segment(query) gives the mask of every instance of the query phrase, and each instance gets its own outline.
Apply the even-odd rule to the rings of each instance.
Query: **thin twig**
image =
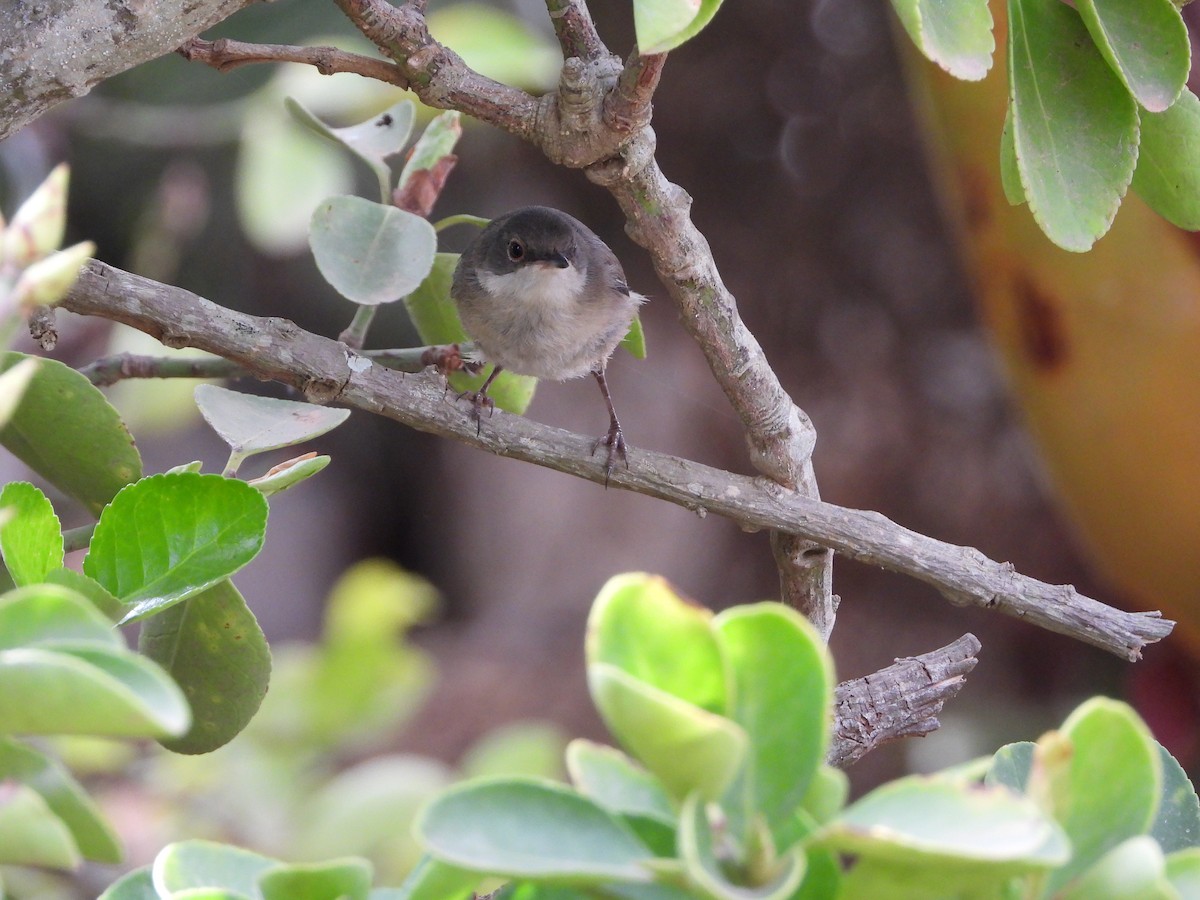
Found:
[[[603,459],[591,454],[591,439],[500,411],[478,423],[447,396],[440,378],[432,373],[410,375],[385,369],[332,340],[306,332],[286,319],[253,317],[220,307],[185,290],[163,285],[92,260],[61,305],[80,314],[100,316],[132,325],[172,347],[193,346],[232,360],[260,379],[277,381],[301,390],[313,402],[335,402],[392,418],[415,428],[601,483],[608,478]],[[772,529],[795,535],[865,563],[906,574],[930,584],[953,603],[997,610],[1135,661],[1145,645],[1165,637],[1175,624],[1155,613],[1125,613],[1076,592],[1072,586],[1052,586],[1017,573],[1011,564],[994,562],[976,549],[952,545],[911,531],[874,512],[848,509],[817,501],[767,479],[737,475],[676,457],[633,447],[629,453],[629,466],[612,471],[609,485],[666,500],[705,515],[711,511],[747,527]]]
[[[604,103],[604,121],[610,127],[619,132],[630,134],[648,125],[652,114],[651,100],[660,80],[667,54],[663,53],[643,56],[635,50],[628,59],[613,89],[606,97]]]
[[[191,358],[183,357],[158,357],[121,353],[102,358],[80,368],[79,372],[89,379],[97,387],[106,387],[126,379],[177,378],[209,379],[235,377],[247,374],[237,363],[218,357]]]
[[[223,72],[248,64],[286,62],[303,64],[315,67],[321,74],[352,73],[382,81],[407,89],[410,85],[401,68],[391,61],[369,57],[327,46],[301,47],[286,45],[250,43],[224,38],[215,41],[193,38],[181,45],[176,51],[186,59],[203,63]]]

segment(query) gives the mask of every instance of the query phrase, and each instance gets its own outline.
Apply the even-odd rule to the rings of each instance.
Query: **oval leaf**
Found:
[[[329,283],[345,297],[361,305],[377,305],[395,301],[417,288],[430,272],[436,249],[436,234],[428,221],[411,213],[354,196],[339,196],[325,201],[314,212],[310,226],[310,243],[318,268]]]
[[[517,878],[546,877],[583,883],[609,880],[649,882],[651,853],[619,819],[573,791],[558,784],[534,780],[509,779],[471,782],[450,789],[425,808],[414,829],[428,854],[459,868]]]
[[[344,422],[350,414],[349,410],[331,408],[303,402],[264,397],[230,390],[211,384],[196,385],[194,393],[196,403],[205,420],[232,449],[232,457],[239,461],[255,454],[294,445],[321,436]]]
[[[324,455],[305,454],[305,455],[275,466],[265,475],[246,482],[268,497],[294,486],[322,471],[331,461],[331,457]]]
[[[0,651],[0,733],[49,734],[83,734],[125,737],[160,737],[180,734],[187,729],[190,719],[186,701],[174,682],[149,661],[133,653],[87,645],[63,646],[54,649],[28,648]]]
[[[592,663],[588,668],[589,689],[603,719],[616,738],[655,775],[672,794],[680,800],[696,790],[709,800],[717,800],[733,781],[745,759],[748,741],[745,733],[736,723],[681,700],[675,696],[636,679],[612,665]]]
[[[383,171],[388,172],[385,160],[401,151],[410,137],[415,117],[415,105],[410,99],[403,99],[380,113],[356,125],[338,128],[327,125],[293,97],[286,97],[285,106],[295,119],[313,132],[348,148],[375,170],[383,165]]]
[[[1187,30],[1180,13],[1171,0],[1077,0],[1075,5],[1095,44],[1137,102],[1151,112],[1162,112],[1175,103],[1185,85],[1190,67],[1190,44]]]
[[[1052,874],[1049,883],[1052,889],[1062,885],[1097,862],[1104,854],[1129,838],[1144,834],[1151,826],[1159,801],[1162,785],[1162,766],[1157,745],[1142,720],[1125,704],[1105,698],[1095,698],[1082,704],[1068,718],[1060,731],[1072,748],[1064,778],[1050,787],[1049,796],[1056,799],[1055,814],[1071,842],[1073,852],[1070,862]]]
[[[3,554],[4,563],[17,586],[40,583],[47,574],[63,564],[63,541],[60,523],[48,498],[32,484],[20,482],[6,484],[0,494],[0,508],[13,510],[13,516],[0,525],[0,550]]]
[[[172,605],[234,574],[261,550],[267,521],[267,503],[263,495],[247,484],[215,475],[181,473],[148,477],[121,491],[100,517],[84,565],[84,572],[130,606],[122,622],[132,621]]]
[[[829,740],[834,680],[824,643],[801,614],[776,602],[735,607],[718,615],[711,624],[733,677],[733,706],[730,718],[742,726],[749,738],[748,766],[743,776],[746,810],[763,814],[780,850],[786,848],[796,809],[801,806],[812,780],[824,759]]]
[[[926,57],[957,78],[973,81],[984,78],[991,66],[995,43],[992,31],[993,21],[987,0],[892,0],[893,7],[913,42]]]
[[[859,855],[865,859],[905,864],[932,863],[961,868],[970,863],[1006,874],[1053,868],[1068,860],[1071,848],[1060,827],[1027,798],[1002,789],[971,788],[934,778],[914,776],[886,784],[854,803],[820,833],[819,845]]]
[[[614,576],[603,586],[594,603],[587,624],[586,653],[589,667],[600,664],[616,667],[632,678],[710,712],[725,713],[728,703],[727,674],[719,645],[711,630],[712,613],[706,608],[681,598],[664,579],[640,573]]]
[[[0,443],[53,485],[84,503],[95,514],[122,488],[141,476],[141,460],[132,438],[116,411],[86,377],[55,360],[40,358],[38,367],[20,405],[0,434]],[[0,354],[0,372],[8,370],[29,357],[16,351]]]
[[[154,886],[159,895],[174,897],[178,893],[193,888],[213,888],[235,892],[251,897],[258,896],[257,881],[262,874],[278,865],[277,861],[243,849],[203,840],[188,840],[169,845],[159,852],[152,865],[152,877]]]
[[[1166,875],[1180,897],[1189,899],[1200,897],[1200,848],[1194,847],[1172,853],[1166,858]]]
[[[1147,113],[1141,116],[1142,136],[1137,168],[1134,173],[1132,186],[1155,211],[1172,223],[1187,230],[1200,230],[1200,98],[1186,89],[1173,106],[1161,113]]]
[[[1037,223],[1052,241],[1068,251],[1083,252],[1107,232],[1132,177],[1139,139],[1137,105],[1095,47],[1077,13],[1059,0],[1009,0],[1009,67],[1014,143],[1023,190]]]
[[[26,745],[0,737],[0,782],[10,780],[22,783],[36,791],[49,808],[69,830],[74,841],[84,858],[100,862],[115,863],[121,861],[121,848],[115,833],[108,824],[100,811],[81,786],[59,762]]]
[[[181,737],[161,741],[164,747],[178,753],[207,753],[229,742],[248,724],[259,708],[266,693],[270,675],[271,659],[265,636],[237,588],[226,579],[144,622],[139,637],[139,649],[149,658],[161,664],[182,688],[192,710],[192,728]]]

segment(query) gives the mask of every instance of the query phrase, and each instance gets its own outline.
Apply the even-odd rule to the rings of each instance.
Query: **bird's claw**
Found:
[[[593,456],[602,444],[607,447],[607,456],[605,464],[605,487],[607,487],[613,470],[618,459],[628,468],[627,447],[620,424],[614,421],[606,435],[596,440],[592,446],[591,453]]]
[[[465,391],[459,394],[456,400],[469,399],[472,405],[472,415],[477,425],[477,437],[481,431],[482,411],[487,408],[489,417],[494,414],[495,402],[483,389],[478,391]]]

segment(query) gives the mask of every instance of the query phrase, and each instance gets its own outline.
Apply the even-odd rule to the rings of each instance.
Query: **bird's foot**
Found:
[[[609,480],[618,459],[628,468],[627,447],[619,421],[614,418],[611,423],[608,433],[594,442],[591,451],[593,456],[602,445],[607,447],[607,456],[605,464],[605,487],[607,488]]]
[[[489,417],[494,413],[495,401],[486,393],[486,389],[481,389],[477,391],[466,391],[459,394],[456,400],[468,399],[472,405],[472,416],[476,421],[478,437],[480,433],[483,409],[487,410]]]

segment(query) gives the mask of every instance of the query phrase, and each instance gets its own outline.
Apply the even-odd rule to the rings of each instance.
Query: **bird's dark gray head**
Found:
[[[577,263],[579,244],[588,234],[586,227],[567,214],[553,208],[533,206],[516,210],[494,220],[480,233],[476,246],[478,253],[476,265],[496,274],[507,274],[532,265],[565,269]]]

